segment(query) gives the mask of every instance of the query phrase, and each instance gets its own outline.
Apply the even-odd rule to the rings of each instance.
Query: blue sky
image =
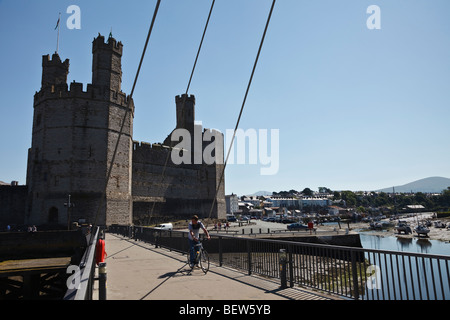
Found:
[[[261,190],[273,191],[325,187],[335,190],[372,190],[406,183],[430,176],[450,177],[450,25],[448,0],[340,0],[278,0],[273,15],[240,125],[241,129],[279,129],[279,169],[276,175],[264,176],[260,174],[261,165],[228,165],[226,173],[226,193],[248,194]],[[0,180],[7,182],[17,180],[24,185],[26,177],[27,151],[31,144],[33,94],[40,89],[42,55],[54,53],[56,46],[56,22],[60,11],[62,15],[59,55],[70,60],[69,82],[91,83],[92,41],[99,33],[107,36],[112,28],[113,36],[124,43],[122,91],[130,92],[156,1],[104,1],[49,1],[0,0],[0,30],[2,45],[0,52],[0,112]],[[196,95],[196,119],[206,127],[224,131],[234,128],[272,0],[217,0],[189,93]],[[211,0],[163,0],[134,95],[136,110],[134,122],[134,140],[153,142],[162,142],[175,126],[175,96],[184,93],[210,6]],[[81,8],[81,30],[71,30],[66,27],[67,9],[72,4]],[[381,10],[381,30],[369,30],[366,25],[369,5],[378,5]]]

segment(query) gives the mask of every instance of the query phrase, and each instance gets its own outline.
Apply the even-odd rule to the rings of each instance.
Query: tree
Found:
[[[319,187],[318,189],[320,194],[321,193],[326,193],[331,194],[332,192],[332,190],[326,187]]]
[[[361,213],[365,213],[366,211],[365,207],[361,206],[360,205],[357,209],[357,212]]]
[[[341,194],[342,199],[346,201],[347,206],[355,206],[356,204],[357,199],[355,193],[354,193],[351,191],[342,191]]]
[[[313,191],[309,188],[305,188],[301,193],[306,196],[311,196],[313,195]]]
[[[440,200],[442,206],[446,207],[450,207],[450,187],[448,187],[447,190],[445,190],[442,192],[441,201]]]

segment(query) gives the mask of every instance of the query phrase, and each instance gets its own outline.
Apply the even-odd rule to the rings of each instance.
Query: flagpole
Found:
[[[60,23],[61,13],[59,13],[58,25],[57,40],[57,45],[56,52],[58,55],[59,47],[59,43],[60,27]]]

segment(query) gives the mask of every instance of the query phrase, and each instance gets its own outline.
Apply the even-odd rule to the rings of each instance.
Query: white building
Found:
[[[274,197],[272,198],[267,198],[265,202],[267,202],[271,203],[270,207],[291,207],[291,206],[295,207],[299,207],[299,200],[295,198],[280,198]]]
[[[333,203],[330,199],[321,197],[303,197],[298,199],[296,198],[286,198],[270,197],[264,202],[264,206],[275,207],[289,207],[300,208],[311,206],[325,207],[329,206]]]
[[[239,200],[237,196],[238,195],[232,194],[231,195],[227,195],[225,196],[226,206],[226,210],[227,214],[233,214],[239,210],[239,204],[238,206]]]
[[[332,202],[331,200],[327,198],[311,197],[308,197],[300,199],[301,203],[301,207],[314,206],[324,207],[329,206],[333,203]]]

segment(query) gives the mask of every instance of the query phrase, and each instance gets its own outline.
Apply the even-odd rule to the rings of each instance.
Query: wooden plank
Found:
[[[58,257],[56,258],[30,259],[22,260],[9,260],[0,262],[0,275],[7,273],[16,273],[36,271],[44,271],[48,270],[61,269],[65,268],[70,265],[71,257]]]

